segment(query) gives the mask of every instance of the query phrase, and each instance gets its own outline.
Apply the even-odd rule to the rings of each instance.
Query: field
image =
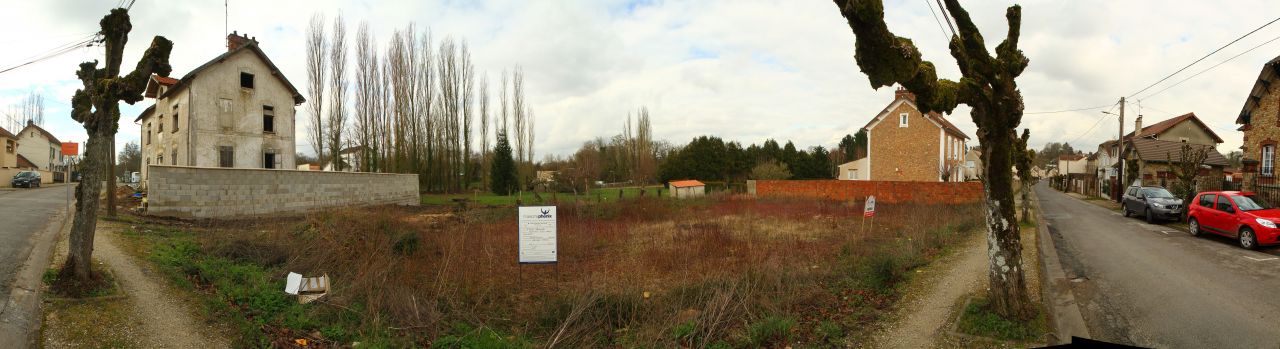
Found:
[[[596,347],[653,348],[843,347],[860,344],[891,310],[912,270],[937,256],[945,247],[977,232],[981,224],[979,207],[882,205],[873,230],[862,221],[860,206],[841,202],[806,200],[759,200],[737,196],[716,196],[695,200],[644,197],[604,202],[559,200],[559,264],[519,266],[516,262],[516,222],[512,208],[482,208],[456,213],[447,206],[362,208],[330,211],[293,219],[223,222],[139,221],[125,234],[138,250],[181,287],[199,290],[210,317],[239,327],[243,346],[292,346],[303,338],[312,346],[348,346],[355,342],[372,347],[467,347],[471,348]],[[332,277],[334,290],[320,301],[301,306],[281,291],[288,271]]]

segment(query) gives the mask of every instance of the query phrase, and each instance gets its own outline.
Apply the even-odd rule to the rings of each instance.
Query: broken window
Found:
[[[159,119],[159,121],[157,133],[163,133],[164,131],[164,127],[163,120],[164,122],[164,117],[162,114]]]
[[[171,165],[177,165],[177,149],[173,149],[171,152]]]
[[[276,168],[275,163],[276,165],[276,155],[274,150],[269,150],[264,152],[263,159],[263,168],[272,169]]]
[[[271,106],[263,106],[263,133],[275,133],[274,122],[274,108]]]
[[[173,107],[172,120],[172,132],[176,133],[179,129],[178,124],[179,126],[178,118],[179,120],[179,109],[178,105],[174,105]]]
[[[151,144],[151,137],[152,139],[151,132],[151,125],[152,124],[148,123],[146,129],[147,129],[146,134],[146,142],[147,144]]]
[[[233,147],[229,146],[219,146],[219,166],[221,167],[228,168],[233,167]]]
[[[253,89],[254,87],[254,75],[250,73],[244,72],[240,72],[240,84],[242,88]]]

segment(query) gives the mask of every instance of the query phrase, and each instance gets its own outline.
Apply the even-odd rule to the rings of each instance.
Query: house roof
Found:
[[[694,187],[701,186],[705,186],[705,184],[699,181],[695,180],[677,180],[670,182],[670,186],[674,188]]]
[[[1259,75],[1249,93],[1238,117],[1234,123],[1239,124],[1246,125],[1250,124],[1251,115],[1254,109],[1258,107],[1263,96],[1267,92],[1274,81],[1280,74],[1280,57],[1276,57],[1263,65]]]
[[[1167,162],[1171,159],[1176,159],[1181,151],[1182,145],[1189,145],[1194,148],[1208,148],[1208,153],[1205,162],[1206,165],[1217,166],[1227,166],[1229,163],[1225,156],[1218,152],[1216,148],[1212,146],[1174,141],[1161,140],[1145,138],[1139,138],[1128,141],[1131,150],[1137,152],[1138,157],[1144,161],[1151,162]]]
[[[1217,134],[1193,113],[1188,113],[1173,118],[1164,120],[1142,128],[1142,134],[1145,136],[1152,135],[1156,135],[1163,132],[1184,121],[1190,120],[1194,122],[1214,139],[1218,143],[1225,142]],[[1125,135],[1125,140],[1133,137],[1133,131]]]
[[[362,146],[354,146],[343,149],[339,151],[339,154],[349,154],[358,152],[364,150],[365,147],[361,145]]]
[[[21,154],[17,154],[17,168],[37,168],[37,166]]]
[[[269,68],[273,76],[279,79],[286,87],[291,92],[295,105],[305,102],[305,99],[294,85],[290,83],[280,70],[267,56],[258,46],[255,41],[246,41],[238,47],[228,51],[220,55],[189,72],[180,79],[176,80],[167,77],[153,76],[147,87],[148,94],[155,94],[151,82],[166,85],[171,81],[175,81],[169,89],[156,98],[163,98],[173,94],[189,85],[192,80],[202,71],[216,64],[224,61],[234,55],[246,50],[253,53],[261,59]]]
[[[152,78],[159,84],[167,86],[171,86],[177,84],[180,80],[169,77],[157,75],[153,75]]]
[[[2,127],[0,127],[0,137],[14,139],[18,139],[18,138],[15,134],[11,133],[7,130]]]
[[[26,127],[24,127],[22,131],[18,132],[20,133],[24,132],[28,129],[33,128],[44,136],[49,142],[54,143],[61,144],[62,142],[57,139],[54,135],[41,127],[33,123],[28,123]]]
[[[1072,161],[1084,159],[1084,156],[1080,155],[1072,154],[1068,154],[1064,155],[1060,155],[1058,160],[1065,161]]]
[[[136,123],[154,112],[156,108],[156,104],[153,104],[147,108],[141,113],[139,115],[135,120]]]
[[[948,121],[941,113],[934,112],[923,113],[924,117],[938,125],[945,130],[963,139],[969,139],[969,137],[953,124]],[[906,98],[898,98],[893,101],[867,123],[862,129],[869,130],[875,124],[886,116],[892,110],[896,108],[899,103],[906,103],[912,108],[920,111],[914,102]]]

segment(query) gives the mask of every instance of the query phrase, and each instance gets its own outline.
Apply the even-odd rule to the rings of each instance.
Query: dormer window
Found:
[[[246,72],[240,72],[240,84],[242,88],[253,89],[254,87],[254,75],[250,73]]]

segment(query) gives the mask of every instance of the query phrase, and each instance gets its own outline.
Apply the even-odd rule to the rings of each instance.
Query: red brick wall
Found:
[[[977,203],[983,201],[983,185],[979,182],[917,182],[895,181],[857,181],[835,180],[757,180],[755,186],[755,194],[760,197],[775,196],[792,196],[811,197],[842,201],[847,200],[863,200],[870,195],[875,195],[878,203],[903,203],[908,202],[932,204],[958,204]]]

